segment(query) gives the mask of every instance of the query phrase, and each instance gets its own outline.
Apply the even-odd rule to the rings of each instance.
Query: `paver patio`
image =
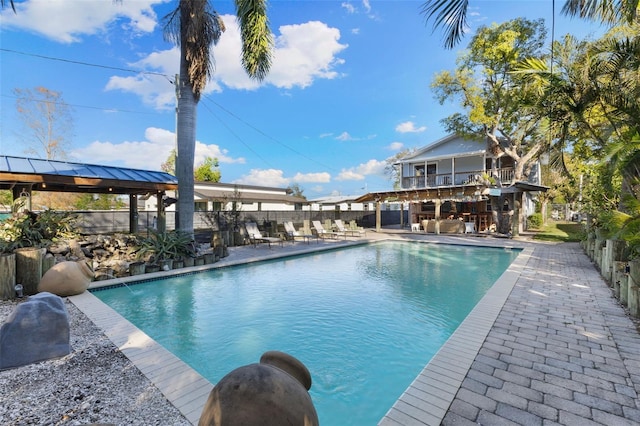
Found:
[[[436,357],[425,369],[425,376],[416,380],[417,390],[408,390],[382,421],[380,425],[609,425],[640,425],[640,337],[638,322],[628,317],[583,251],[577,243],[552,244],[460,236],[438,236],[386,230],[381,233],[367,232],[367,239],[401,238],[447,243],[524,247],[528,254],[515,269],[490,299],[498,298],[496,313],[476,312],[472,326],[488,322],[481,335],[451,343],[445,350],[449,364]],[[305,251],[314,251],[327,246],[296,243],[270,249],[249,247],[234,248],[229,263],[237,263]],[[205,394],[197,394],[190,402],[188,393],[168,393],[164,394],[178,406],[184,405],[185,415],[195,423]],[[468,350],[477,338],[477,346],[472,352]]]

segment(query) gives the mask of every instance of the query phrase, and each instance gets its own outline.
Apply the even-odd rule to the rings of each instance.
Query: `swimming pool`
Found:
[[[311,394],[322,425],[375,425],[516,256],[519,251],[499,249],[417,243],[387,242],[274,261],[228,268],[101,291],[93,293],[213,383],[238,366],[256,362],[264,351],[274,349],[288,352],[300,359],[310,369],[314,381]]]

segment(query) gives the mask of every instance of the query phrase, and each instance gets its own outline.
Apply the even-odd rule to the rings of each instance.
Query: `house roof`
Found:
[[[164,172],[109,166],[43,159],[7,156],[0,156],[0,189],[12,189],[17,186],[30,186],[32,190],[60,192],[130,194],[140,194],[177,189],[178,182],[176,177]]]
[[[209,188],[196,187],[194,191],[197,199],[201,199],[219,201],[230,201],[234,200],[242,202],[264,202],[292,204],[300,203],[305,204],[309,203],[305,198],[288,195],[283,190],[283,194],[263,192],[263,191],[248,189],[236,186],[238,189],[237,193],[220,189],[215,187]]]
[[[320,204],[338,204],[343,203],[356,202],[357,199],[361,197],[361,195],[351,195],[347,196],[333,196],[318,198],[311,200],[309,202]]]
[[[417,159],[422,159],[426,153],[432,152],[428,157],[429,160],[433,160],[448,159],[452,157],[461,157],[481,155],[485,153],[487,148],[483,147],[479,149],[475,149],[471,150],[467,149],[453,152],[440,153],[434,155],[433,152],[437,152],[437,148],[457,140],[464,142],[462,143],[477,142],[477,140],[465,138],[457,134],[450,134],[434,142],[427,145],[404,157],[398,160],[395,164],[400,164],[412,162]]]

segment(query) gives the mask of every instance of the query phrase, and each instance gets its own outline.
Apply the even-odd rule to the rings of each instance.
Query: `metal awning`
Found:
[[[0,189],[12,189],[16,187],[28,187],[32,190],[60,192],[91,193],[135,194],[155,193],[160,191],[175,190],[179,187],[177,178],[165,172],[88,164],[54,160],[5,156],[0,156]]]
[[[488,191],[489,187],[483,186],[458,186],[431,188],[409,189],[373,192],[364,195],[356,199],[355,202],[383,202],[387,201],[410,202],[416,202],[438,200],[457,200],[464,201],[464,198],[482,196],[488,195]],[[504,194],[523,192],[546,192],[549,188],[544,186],[533,184],[526,182],[517,182],[507,187],[497,188]]]

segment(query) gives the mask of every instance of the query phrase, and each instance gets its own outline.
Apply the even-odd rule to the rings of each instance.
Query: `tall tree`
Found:
[[[218,159],[207,156],[201,164],[195,169],[194,173],[194,177],[196,181],[209,182],[220,182],[221,177],[221,173],[218,167],[219,165]]]
[[[514,166],[513,180],[518,181],[527,178],[544,145],[545,138],[541,136],[540,124],[542,117],[536,109],[526,107],[535,102],[536,94],[533,87],[512,71],[523,58],[541,56],[546,33],[542,20],[532,21],[520,18],[498,25],[481,27],[471,41],[465,54],[459,57],[456,71],[444,71],[437,75],[432,84],[432,88],[441,104],[447,101],[456,101],[465,113],[456,113],[444,119],[443,123],[447,130],[474,139],[485,139],[488,150],[495,158],[510,157]],[[500,199],[494,205],[494,218],[500,232],[508,232],[508,226],[497,212],[501,211],[504,200]],[[501,176],[494,173],[493,177],[501,187]]]
[[[177,205],[179,217],[179,230],[193,234],[194,195],[194,163],[196,132],[196,115],[198,102],[209,77],[213,72],[214,60],[211,53],[211,46],[217,42],[225,29],[222,19],[206,0],[179,0],[178,7],[166,17],[165,36],[180,46],[180,71],[178,84],[177,127],[177,146],[176,174],[179,184],[179,193]],[[242,64],[249,76],[261,80],[266,76],[271,64],[271,51],[273,43],[266,13],[266,0],[235,0],[237,19],[240,27],[242,42]]]
[[[16,100],[16,108],[20,119],[27,130],[21,135],[28,147],[27,153],[48,159],[64,159],[66,155],[66,149],[71,143],[73,128],[73,122],[71,114],[71,107],[65,103],[60,92],[53,91],[44,87],[36,87],[34,90],[17,88],[13,90]]]

